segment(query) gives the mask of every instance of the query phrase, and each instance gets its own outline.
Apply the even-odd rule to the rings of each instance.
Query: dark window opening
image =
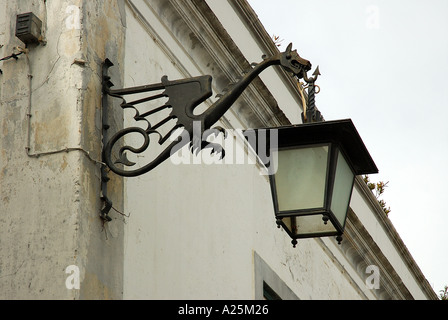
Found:
[[[282,300],[280,296],[268,285],[263,280],[263,297],[267,300]]]

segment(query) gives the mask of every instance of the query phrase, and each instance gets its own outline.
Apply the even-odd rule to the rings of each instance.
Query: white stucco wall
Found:
[[[150,172],[137,178],[127,178],[125,184],[125,213],[130,214],[125,227],[124,297],[130,299],[255,299],[255,283],[254,253],[255,251],[300,299],[359,299],[361,290],[368,296],[373,297],[364,286],[363,280],[355,273],[347,274],[348,267],[343,256],[339,255],[340,262],[335,263],[335,257],[331,250],[337,250],[334,239],[325,240],[326,245],[319,240],[301,240],[297,248],[293,248],[286,233],[276,227],[268,180],[255,164],[217,164],[213,165],[187,164],[175,165],[169,160]],[[127,20],[125,74],[125,87],[159,82],[162,75],[166,75],[172,80],[200,73],[200,62],[193,63],[187,52],[157,17],[157,8],[140,1],[133,1],[134,9],[127,8]],[[146,23],[138,22],[135,16],[136,9],[146,18]],[[239,122],[230,111],[226,116],[232,124]],[[227,10],[219,14],[235,20],[231,11]],[[290,97],[284,105],[290,105],[294,98]],[[174,65],[172,54],[178,59]],[[279,89],[283,83],[274,85]],[[172,51],[167,54],[166,46]],[[246,40],[246,34],[240,34]],[[162,45],[158,37],[164,41]],[[296,113],[299,108],[295,105]]]

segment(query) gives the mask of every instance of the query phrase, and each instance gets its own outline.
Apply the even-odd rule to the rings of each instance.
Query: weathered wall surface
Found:
[[[270,43],[277,50],[268,35],[263,34],[245,1],[197,0],[184,1],[168,0],[127,1],[73,0],[50,1],[40,0],[0,0],[0,57],[23,52],[18,58],[0,62],[0,186],[0,299],[110,299],[133,298],[178,299],[250,299],[263,297],[263,281],[289,298],[314,299],[382,299],[435,298],[424,284],[422,276],[391,226],[379,218],[375,200],[358,185],[355,189],[343,246],[338,246],[332,238],[302,240],[296,249],[291,246],[289,237],[275,226],[268,179],[260,174],[260,168],[249,161],[244,151],[244,164],[236,164],[237,156],[226,149],[228,163],[211,165],[205,150],[196,159],[186,150],[192,163],[176,165],[181,159],[169,160],[147,175],[124,180],[111,172],[107,195],[115,207],[110,212],[111,222],[103,224],[99,216],[102,206],[100,185],[102,119],[101,100],[101,67],[106,56],[116,65],[109,70],[116,88],[155,83],[165,74],[172,80],[205,74],[213,75],[213,94],[221,93],[228,83],[237,80],[252,62],[258,62]],[[270,69],[249,87],[219,122],[227,129],[268,126],[300,122],[300,106],[296,87],[282,70]],[[43,44],[26,46],[15,36],[15,15],[33,11],[43,22]],[[121,111],[118,99],[109,98],[113,110],[107,121],[111,126],[106,135],[114,134],[123,124],[132,125],[132,110]],[[381,267],[381,290],[367,287],[366,267],[372,264]],[[230,136],[227,141],[235,153],[242,150],[241,139]],[[130,214],[126,221],[118,211]],[[217,99],[213,96],[204,105],[209,105]],[[145,162],[146,155],[134,157]]]
[[[17,14],[31,11],[42,20],[45,44],[27,46],[28,53],[0,64],[3,73],[0,77],[0,226],[0,298],[15,299],[34,299],[122,298],[122,221],[113,215],[114,220],[104,227],[99,217],[101,207],[100,190],[101,130],[101,63],[107,55],[114,55],[119,62],[122,57],[123,26],[118,1],[12,1],[0,0],[1,57],[17,52],[17,45],[25,49],[25,44],[15,37],[15,18]],[[66,280],[76,276],[75,272],[66,273],[67,266],[75,266],[79,272],[80,289],[66,286]],[[111,181],[110,193],[117,196],[116,208],[120,208],[121,180]]]

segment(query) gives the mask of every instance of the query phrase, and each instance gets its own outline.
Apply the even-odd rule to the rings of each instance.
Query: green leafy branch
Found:
[[[440,290],[440,299],[443,300],[448,300],[448,286],[446,286],[445,285],[444,290]]]
[[[383,199],[379,199],[380,197],[384,192],[389,182],[390,181],[386,182],[381,181],[376,183],[371,182],[369,177],[366,175],[364,175],[363,179],[366,184],[368,187],[374,194],[377,199],[380,206],[386,215],[387,217],[391,210],[390,207],[386,207],[386,203]]]
[[[272,40],[273,40],[275,45],[278,47],[280,47],[282,42],[284,41],[284,39],[280,39],[280,37],[275,35],[274,33],[272,36]]]

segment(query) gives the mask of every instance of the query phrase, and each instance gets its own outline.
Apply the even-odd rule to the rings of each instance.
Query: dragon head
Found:
[[[280,54],[280,65],[288,71],[293,73],[298,79],[302,78],[304,73],[305,73],[311,69],[311,63],[307,60],[300,57],[296,50],[292,51],[292,43],[290,43],[284,52]]]

